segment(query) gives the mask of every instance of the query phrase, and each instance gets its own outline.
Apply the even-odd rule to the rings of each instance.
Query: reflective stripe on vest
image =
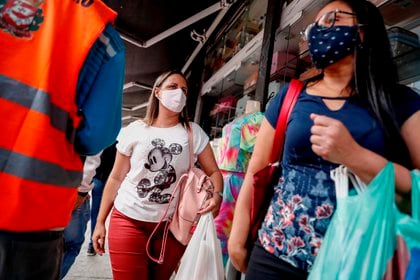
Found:
[[[56,106],[50,102],[50,98],[47,92],[25,85],[0,74],[0,97],[23,106],[27,108],[44,114],[49,116],[53,126],[65,133],[70,117],[66,111]],[[67,139],[72,143],[73,143],[73,139]]]
[[[0,5],[0,127],[3,131],[0,135],[0,230],[17,231],[36,231],[65,227],[70,219],[82,175],[83,165],[79,155],[75,152],[72,141],[74,132],[78,125],[79,119],[76,103],[76,87],[79,74],[89,50],[105,28],[105,24],[113,21],[117,15],[99,0],[80,1],[68,0],[19,1],[8,0],[4,5]]]
[[[79,185],[82,179],[83,172],[63,169],[61,166],[32,158],[24,155],[6,150],[0,148],[0,169],[4,172],[23,179],[34,181],[41,183],[66,187],[74,187]],[[6,164],[10,162],[15,164]]]

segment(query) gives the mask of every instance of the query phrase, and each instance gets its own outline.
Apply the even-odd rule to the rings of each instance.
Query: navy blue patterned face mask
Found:
[[[350,26],[334,26],[325,30],[324,30],[315,24],[310,30],[308,36],[308,44],[310,55],[315,66],[319,69],[323,69],[332,64],[354,52],[355,47],[359,42],[358,25]]]

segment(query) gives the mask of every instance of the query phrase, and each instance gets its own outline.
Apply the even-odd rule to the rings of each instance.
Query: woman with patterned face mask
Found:
[[[336,206],[335,185],[329,175],[331,170],[341,164],[346,166],[366,183],[370,182],[388,161],[395,162],[397,192],[408,193],[411,188],[411,178],[409,170],[420,168],[420,143],[419,139],[420,115],[420,96],[408,87],[397,84],[397,73],[392,61],[390,46],[382,17],[378,9],[368,1],[330,1],[318,14],[314,22],[306,29],[305,34],[314,65],[323,71],[320,75],[307,81],[290,116],[286,131],[282,165],[282,178],[274,188],[274,194],[269,208],[259,232],[259,236],[247,264],[246,242],[250,223],[249,218],[253,174],[267,165],[271,151],[266,148],[272,146],[277,119],[287,86],[279,93],[267,109],[237,202],[231,234],[228,243],[229,254],[235,267],[247,274],[247,279],[305,279],[314,261]]]
[[[184,252],[185,247],[169,232],[166,242],[165,258],[162,264],[157,264],[149,260],[146,250],[146,244],[152,232],[165,213],[169,202],[175,200],[172,196],[173,191],[181,175],[187,172],[189,165],[189,158],[188,130],[192,131],[194,158],[198,160],[203,170],[210,178],[214,186],[214,193],[222,193],[223,185],[222,178],[209,143],[209,138],[197,124],[188,122],[186,104],[188,89],[186,79],[182,73],[175,71],[165,73],[158,77],[152,90],[145,119],[132,122],[126,127],[122,129],[118,137],[117,152],[115,163],[105,187],[94,233],[92,237],[95,250],[98,254],[103,255],[106,234],[105,221],[113,206],[110,222],[108,236],[110,256],[114,279],[169,279]],[[221,196],[217,194],[207,200],[199,212],[200,214],[211,211],[216,215],[222,201]],[[162,235],[160,230],[152,241],[151,248],[153,255],[157,255],[162,245]],[[173,206],[167,216],[174,212]]]

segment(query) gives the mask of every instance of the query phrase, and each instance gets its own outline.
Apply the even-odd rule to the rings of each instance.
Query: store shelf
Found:
[[[406,0],[400,1],[392,0],[378,1],[370,0],[378,6],[380,10],[382,15],[383,15],[385,24],[389,26],[398,25],[404,27],[408,23],[419,19],[420,7],[420,0]],[[381,2],[377,4],[376,2]]]
[[[420,80],[420,48],[414,50],[394,58],[394,60],[398,68],[398,73],[399,79],[401,84],[408,84]]]
[[[230,89],[229,93],[239,90],[245,80],[258,66],[261,50],[263,35],[263,29],[256,36],[225,64],[202,86],[201,95],[208,95],[217,96]],[[295,55],[306,61],[310,60],[307,51],[300,53],[299,48],[299,40],[301,36],[301,32],[314,20],[318,12],[329,0],[294,0],[282,9],[282,15],[280,25],[276,32],[273,52],[282,51]],[[386,22],[396,24],[406,22],[408,18],[413,19],[413,13],[418,15],[420,1],[412,0],[401,1],[385,0],[370,0],[379,7],[385,18]],[[407,73],[414,70],[414,72],[418,71],[418,58],[414,58],[412,62],[404,65],[399,71],[403,77],[410,77]],[[407,5],[411,8],[402,12],[398,12],[398,15],[394,15],[392,11],[399,10],[403,10]],[[415,73],[414,76],[419,76]]]
[[[318,11],[329,1],[325,0],[319,0],[315,1],[311,0],[295,0],[286,7],[283,10],[281,21],[280,25],[276,32],[274,47],[274,51],[289,51],[290,53],[297,54],[299,53],[299,41],[301,37],[301,33],[315,18]]]
[[[261,30],[252,40],[225,64],[202,86],[201,95],[220,95],[224,90],[236,85],[242,85],[248,76],[257,68],[260,55],[263,36],[263,30]]]
[[[247,77],[257,68],[260,57],[263,35],[263,29],[257,35],[223,66],[202,86],[201,95],[210,95],[215,96],[220,94],[234,86],[241,86]],[[298,36],[305,26],[314,18],[317,11],[328,0],[321,0],[317,1],[309,0],[296,0],[284,7],[279,30],[277,33],[274,51],[282,49],[284,50],[288,47],[291,52],[297,53],[298,45]],[[291,26],[294,33],[292,45],[282,38],[283,32],[287,26]]]

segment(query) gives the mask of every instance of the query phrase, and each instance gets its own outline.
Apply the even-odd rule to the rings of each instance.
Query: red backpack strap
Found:
[[[289,117],[297,101],[299,95],[303,87],[303,82],[296,79],[292,79],[290,83],[282,104],[281,107],[277,122],[274,139],[272,151],[270,159],[270,164],[277,162],[281,156],[284,144],[285,137],[285,133]]]

